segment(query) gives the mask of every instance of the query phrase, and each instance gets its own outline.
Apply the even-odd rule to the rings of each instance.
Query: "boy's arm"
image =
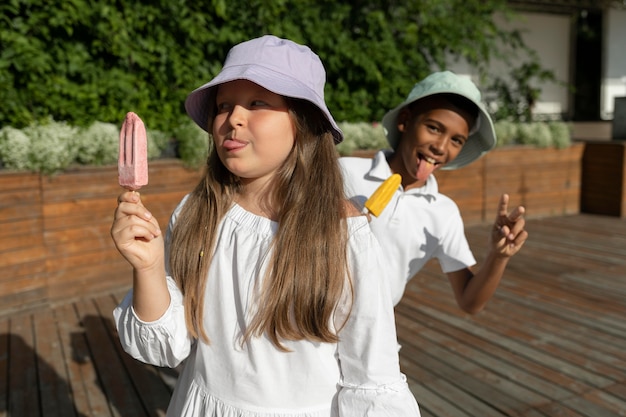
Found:
[[[498,286],[510,258],[519,251],[528,237],[528,233],[524,230],[525,222],[523,216],[525,209],[521,206],[516,207],[512,212],[508,213],[509,195],[503,194],[500,199],[498,211],[490,238],[489,251],[479,270],[475,274],[471,269],[467,268],[451,272],[447,274],[454,292],[455,298],[460,308],[467,313],[474,314],[481,311],[495,292]]]

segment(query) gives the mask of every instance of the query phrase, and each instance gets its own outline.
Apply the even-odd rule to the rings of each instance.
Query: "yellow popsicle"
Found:
[[[377,217],[378,217],[383,210],[387,205],[400,184],[402,179],[399,174],[393,174],[382,183],[365,203],[365,207],[372,214]]]

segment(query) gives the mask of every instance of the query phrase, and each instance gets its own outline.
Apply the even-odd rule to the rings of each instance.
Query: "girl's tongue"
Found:
[[[417,167],[417,172],[416,176],[419,181],[426,181],[429,176],[435,169],[436,165],[429,162],[423,158],[418,158]]]

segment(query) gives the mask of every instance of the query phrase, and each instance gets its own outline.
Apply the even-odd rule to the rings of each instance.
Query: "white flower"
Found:
[[[27,170],[31,169],[31,165],[29,160],[30,154],[30,138],[21,130],[9,126],[0,129],[0,159],[6,169]]]

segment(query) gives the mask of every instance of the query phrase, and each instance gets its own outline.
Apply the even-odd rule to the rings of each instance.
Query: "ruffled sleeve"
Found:
[[[145,322],[138,318],[132,306],[132,289],[113,313],[121,344],[124,350],[134,358],[146,363],[158,366],[164,366],[173,368],[180,364],[189,354],[191,348],[192,340],[186,328],[182,294],[171,277],[167,276],[167,283],[171,301],[167,310],[158,320],[151,322]]]
[[[349,248],[349,259],[352,276],[354,299],[349,318],[339,333],[338,351],[342,377],[338,404],[340,417],[386,416],[403,417],[413,417],[420,416],[418,404],[409,388],[405,377],[400,371],[394,311],[385,271],[382,267],[382,251],[362,216],[363,223],[361,227],[352,233]]]

